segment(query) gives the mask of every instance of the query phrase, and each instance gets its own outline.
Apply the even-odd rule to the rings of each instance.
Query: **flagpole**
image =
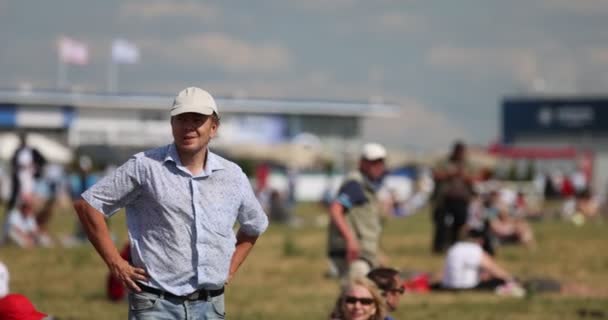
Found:
[[[56,87],[57,85],[57,90],[62,90],[66,88],[67,82],[67,66],[65,62],[59,57],[58,61],[57,82]]]
[[[117,88],[118,76],[118,68],[116,63],[114,63],[112,57],[110,57],[110,59],[108,63],[107,86],[107,92],[112,93],[116,92]]]

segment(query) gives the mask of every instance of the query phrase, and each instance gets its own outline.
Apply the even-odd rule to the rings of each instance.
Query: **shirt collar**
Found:
[[[219,158],[215,153],[211,152],[209,148],[207,150],[208,154],[207,155],[207,160],[206,171],[211,172],[209,173],[219,170],[225,169]]]
[[[167,161],[174,162],[177,166],[182,166],[182,164],[178,154],[177,153],[174,143],[172,143],[167,146],[166,153],[164,160],[164,162],[169,162]]]
[[[362,175],[365,183],[369,188],[375,192],[379,190],[382,186],[385,176],[386,178],[386,173],[382,175],[382,176],[375,180],[370,179],[370,178],[363,174]]]
[[[200,176],[207,176],[215,171],[225,169],[219,158],[215,153],[211,152],[209,148],[207,148],[207,155],[206,166]],[[164,160],[165,163],[169,161],[175,163],[178,168],[182,168],[184,167],[180,159],[178,154],[174,143],[168,144],[168,146]]]

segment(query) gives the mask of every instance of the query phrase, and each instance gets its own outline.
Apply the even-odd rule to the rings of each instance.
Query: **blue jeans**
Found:
[[[145,292],[139,293],[129,293],[128,299],[129,301],[129,320],[198,320],[225,319],[224,294],[204,300],[198,300],[192,301],[161,296],[156,294]]]

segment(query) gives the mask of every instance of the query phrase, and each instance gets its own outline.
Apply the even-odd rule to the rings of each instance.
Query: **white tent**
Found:
[[[71,162],[74,154],[70,148],[61,144],[50,138],[43,136],[45,135],[34,133],[27,133],[26,144],[36,149],[50,162],[63,164],[67,164]],[[18,147],[19,145],[19,136],[15,133],[5,133],[0,135],[0,160],[9,161]]]

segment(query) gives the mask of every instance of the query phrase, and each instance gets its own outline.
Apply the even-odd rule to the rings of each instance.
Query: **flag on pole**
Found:
[[[59,41],[59,57],[62,62],[68,64],[80,65],[84,65],[88,64],[89,57],[88,48],[86,44],[72,39],[68,37],[61,37]]]
[[[140,57],[139,50],[137,46],[131,42],[123,39],[115,39],[112,44],[112,61],[115,63],[130,64],[134,64],[138,62]]]

